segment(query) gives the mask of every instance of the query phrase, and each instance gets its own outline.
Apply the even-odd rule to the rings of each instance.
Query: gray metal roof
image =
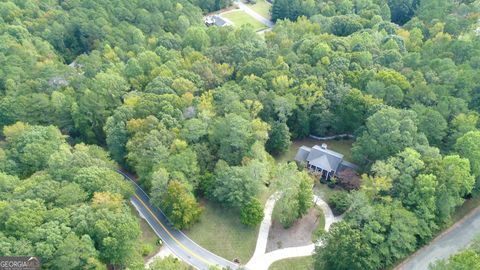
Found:
[[[328,149],[316,145],[311,148],[304,146],[300,147],[295,158],[296,161],[308,161],[312,165],[321,169],[329,171],[337,171],[337,170],[343,159],[343,155]]]
[[[311,149],[310,147],[305,146],[301,146],[298,151],[294,159],[295,161],[302,162],[306,161],[307,158],[310,153]]]
[[[343,159],[344,155],[337,152],[331,150],[327,148],[323,148],[320,146],[316,145],[311,148],[322,152],[323,152],[328,155],[334,156],[338,158]]]
[[[330,160],[327,155],[323,155],[319,157],[309,161],[309,164],[314,166],[318,168],[320,168],[329,172],[332,171],[336,171],[336,168],[331,164]]]
[[[214,18],[214,22],[216,26],[221,26],[219,27],[226,25],[227,23],[223,18],[217,15],[214,15],[213,18]]]

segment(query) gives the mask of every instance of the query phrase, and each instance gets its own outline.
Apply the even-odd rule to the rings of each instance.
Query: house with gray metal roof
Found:
[[[220,16],[218,15],[212,15],[214,16],[209,16],[205,17],[205,25],[208,26],[216,26],[221,27],[230,25],[229,22],[228,22]]]
[[[328,149],[327,144],[323,144],[320,146],[316,145],[310,148],[311,147],[304,146],[300,147],[295,157],[295,161],[303,163],[312,171],[320,172],[323,178],[328,180],[338,172],[344,162],[343,155],[332,150]]]

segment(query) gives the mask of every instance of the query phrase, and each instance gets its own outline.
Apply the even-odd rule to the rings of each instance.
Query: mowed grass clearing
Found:
[[[267,28],[265,25],[256,20],[252,17],[243,11],[241,10],[233,10],[235,11],[231,11],[224,13],[221,14],[221,17],[231,21],[234,25],[236,27],[241,27],[242,25],[246,25],[250,24],[253,27],[254,31],[259,31]]]
[[[314,269],[313,264],[314,262],[313,257],[309,256],[305,257],[295,258],[290,259],[282,260],[275,262],[269,267],[269,270],[312,270]]]
[[[240,214],[238,210],[222,207],[217,203],[206,200],[200,200],[204,210],[199,222],[193,225],[192,228],[185,232],[191,239],[201,246],[218,255],[229,260],[238,258],[242,264],[246,264],[253,254],[255,249],[258,234],[259,226],[253,227],[243,225],[240,221]],[[260,203],[264,206],[267,200],[274,191],[271,187],[263,190],[259,197]]]
[[[185,232],[191,239],[201,246],[218,255],[228,260],[232,260],[236,258],[240,259],[241,263],[246,263],[253,254],[256,243],[258,231],[258,227],[251,227],[243,225],[240,221],[238,211],[222,207],[215,203],[204,200],[202,203],[205,209],[198,223],[194,224],[192,228]]]
[[[255,4],[247,4],[248,6],[249,7],[257,13],[267,19],[271,19],[270,8],[271,8],[271,4],[264,0],[257,0],[257,3]]]

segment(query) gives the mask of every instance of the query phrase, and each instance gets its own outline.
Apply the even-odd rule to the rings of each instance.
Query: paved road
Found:
[[[148,223],[155,232],[172,251],[176,256],[197,269],[203,270],[207,270],[210,266],[215,265],[223,267],[229,267],[233,269],[238,269],[237,265],[208,251],[197,244],[180,231],[174,228],[162,211],[151,204],[148,196],[136,183],[131,177],[120,171],[116,171],[120,174],[127,180],[133,183],[136,189],[136,193],[131,199],[132,203]]]
[[[236,4],[237,2],[239,8],[254,18],[258,21],[270,28],[274,27],[274,23],[268,19],[264,17],[259,14],[243,3],[241,1],[236,1]]]
[[[480,207],[474,210],[468,215],[432,241],[429,245],[419,250],[403,263],[395,268],[395,270],[424,270],[428,269],[428,265],[440,259],[446,259],[463,249],[465,249],[477,234],[480,233]]]

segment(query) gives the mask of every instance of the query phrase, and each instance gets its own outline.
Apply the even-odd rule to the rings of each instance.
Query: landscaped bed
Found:
[[[245,25],[249,24],[253,27],[254,31],[259,31],[267,28],[265,25],[256,20],[252,17],[243,11],[241,10],[233,10],[235,11],[231,11],[224,13],[221,14],[221,17],[226,19],[230,21],[234,24],[235,27],[242,27],[240,26]]]
[[[325,220],[324,215],[320,208],[316,207],[312,207],[304,217],[296,221],[291,227],[286,229],[277,221],[273,220],[270,228],[266,251],[268,252],[279,249],[290,247],[295,247],[308,245],[312,243],[312,234],[319,228],[324,228],[325,224]]]
[[[309,256],[305,257],[295,258],[283,260],[275,262],[269,267],[269,270],[314,270],[313,265],[314,261],[312,256]]]

